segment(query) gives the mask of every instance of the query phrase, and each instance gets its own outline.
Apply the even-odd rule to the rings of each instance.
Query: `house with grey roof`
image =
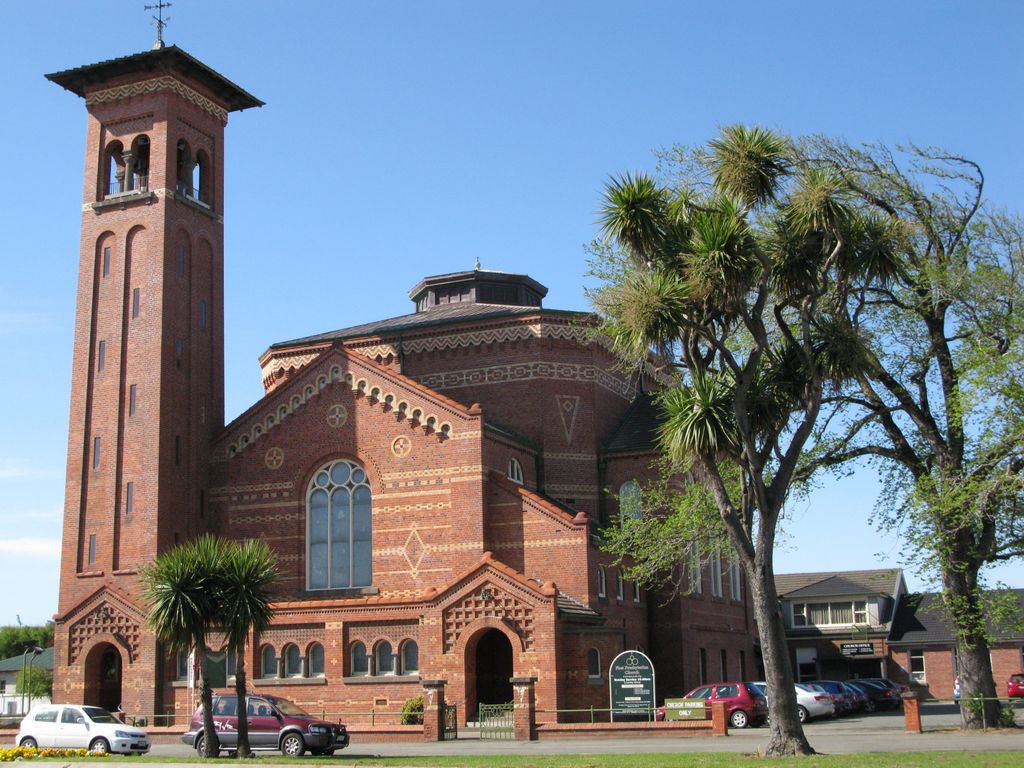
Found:
[[[887,568],[858,571],[776,574],[775,583],[783,614],[795,677],[799,681],[818,679],[848,679],[862,677],[890,676],[887,641],[897,605],[907,590],[901,569]]]
[[[955,651],[955,636],[940,593],[912,593],[904,596],[898,605],[888,641],[890,656],[897,669],[894,677],[907,682],[923,695],[942,699],[951,697],[959,666]],[[1007,678],[1024,670],[1024,589],[1008,590],[1000,604],[1003,610],[989,611],[987,630],[992,642],[990,652],[997,693],[1005,695]]]

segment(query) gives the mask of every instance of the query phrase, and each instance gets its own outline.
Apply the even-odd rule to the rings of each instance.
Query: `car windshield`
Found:
[[[1010,679],[1011,681],[1017,683],[1024,682],[1024,675],[1020,674],[1013,674]]]
[[[91,707],[87,706],[82,708],[87,716],[95,723],[119,723],[121,722],[108,711],[97,707]]]
[[[290,716],[308,716],[307,712],[290,700],[284,699],[279,699],[275,698],[273,701],[274,705],[279,709],[282,714]]]

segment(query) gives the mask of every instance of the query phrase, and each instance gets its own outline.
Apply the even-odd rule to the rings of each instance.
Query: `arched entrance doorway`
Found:
[[[91,649],[85,659],[85,686],[83,703],[97,706],[113,711],[121,704],[122,686],[122,657],[120,651],[111,643],[100,643]]]
[[[496,629],[489,629],[480,636],[476,646],[475,661],[476,693],[477,704],[494,704],[507,703],[513,700],[512,686],[510,679],[513,675],[513,651],[511,642],[504,633]]]

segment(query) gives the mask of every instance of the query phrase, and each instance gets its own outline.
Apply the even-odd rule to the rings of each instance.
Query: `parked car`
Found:
[[[151,743],[147,733],[139,728],[125,725],[106,709],[88,705],[50,705],[36,707],[22,720],[15,742],[22,747],[84,748],[98,754],[114,753],[127,754],[143,754],[149,751]]]
[[[864,691],[870,699],[865,710],[869,712],[878,710],[897,709],[901,706],[902,700],[899,692],[872,680],[859,679],[847,682],[848,685],[852,685]]]
[[[898,683],[888,678],[863,678],[864,681],[880,685],[895,691],[900,698],[903,692],[908,692],[910,689],[909,685],[902,683]],[[900,699],[901,703],[902,705],[902,699]]]
[[[843,683],[853,697],[853,712],[874,712],[874,706],[865,688],[858,685],[856,681],[844,681]]]
[[[831,695],[835,703],[836,709],[836,714],[841,715],[850,714],[856,710],[857,704],[854,692],[841,681],[827,680],[813,680],[811,684],[818,686]]]
[[[1024,697],[1024,673],[1017,673],[1010,676],[1007,683],[1007,695],[1012,698],[1017,697]]]
[[[348,745],[349,737],[345,725],[331,723],[314,717],[289,700],[269,695],[247,697],[247,719],[250,748],[254,751],[280,751],[288,757],[302,756],[307,750],[316,755],[330,755]],[[213,717],[220,750],[231,752],[237,750],[237,734],[238,722],[236,697],[215,695],[213,699]],[[202,705],[193,715],[187,732],[182,735],[182,742],[192,746],[201,757],[206,749]]]
[[[734,728],[745,728],[752,725],[759,725],[766,721],[768,713],[766,699],[753,683],[741,682],[729,682],[703,685],[690,691],[684,698],[700,698],[706,700],[707,718],[711,717],[711,702],[724,701],[730,726]]]
[[[797,699],[797,712],[800,723],[805,723],[814,718],[834,716],[835,711],[835,705],[831,695],[821,689],[816,689],[808,685],[796,683],[795,687]],[[751,683],[767,698],[767,686],[764,681]]]

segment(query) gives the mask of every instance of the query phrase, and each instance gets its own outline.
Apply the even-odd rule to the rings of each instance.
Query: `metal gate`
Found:
[[[480,739],[512,740],[515,738],[514,725],[513,702],[499,704],[479,704],[478,717]]]
[[[443,728],[443,741],[456,740],[458,737],[458,726],[457,705],[453,705],[446,704],[444,709]]]

